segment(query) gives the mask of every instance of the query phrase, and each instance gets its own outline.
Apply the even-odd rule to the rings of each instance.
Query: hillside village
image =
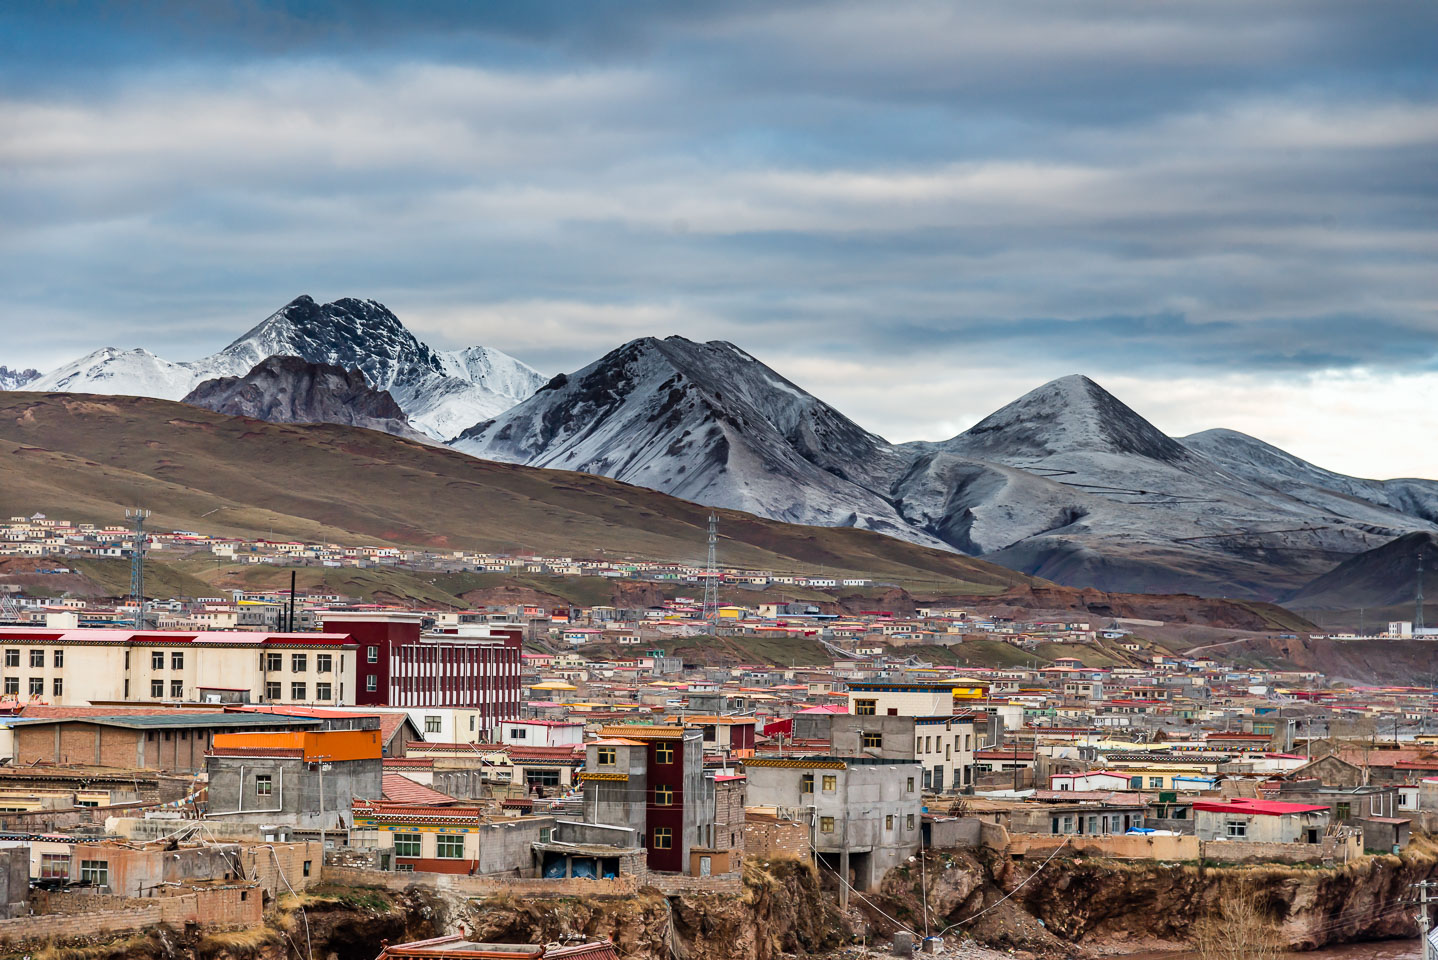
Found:
[[[542,897],[636,892],[739,894],[746,862],[807,861],[841,911],[877,894],[889,874],[925,851],[969,851],[1016,861],[1078,855],[1128,861],[1298,864],[1324,869],[1402,850],[1438,825],[1438,726],[1432,687],[1337,684],[1316,672],[1225,662],[1221,648],[1187,653],[1146,636],[1164,624],[1130,619],[1021,620],[946,606],[848,612],[811,600],[703,601],[705,568],[681,563],[498,556],[239,540],[181,531],[145,535],[145,563],[180,555],[301,568],[327,564],[512,572],[653,582],[668,589],[645,606],[522,603],[404,608],[342,595],[254,589],[207,597],[82,599],[38,587],[88,559],[130,556],[131,531],[33,516],[0,527],[0,551],[39,562],[0,579],[5,625],[0,627],[0,824],[5,938],[138,929],[158,918],[218,927],[258,923],[283,895],[319,884],[405,888],[417,883],[479,899],[505,891]],[[863,588],[871,582],[716,568],[725,587]],[[972,649],[987,651],[984,664],[962,661]]]

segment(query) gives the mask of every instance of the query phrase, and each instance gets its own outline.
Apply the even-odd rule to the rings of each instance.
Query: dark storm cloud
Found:
[[[1133,3],[1100,4],[644,3],[177,3],[7,5],[0,20],[0,306],[11,334],[2,362],[50,366],[103,344],[142,345],[179,360],[211,351],[296,294],[375,296],[439,345],[487,342],[551,371],[579,366],[628,336],[672,333],[733,340],[779,364],[819,356],[870,361],[880,377],[917,359],[1124,371],[1137,367],[1206,376],[1218,371],[1285,377],[1340,369],[1423,372],[1433,368],[1438,240],[1438,6],[1415,3]]]

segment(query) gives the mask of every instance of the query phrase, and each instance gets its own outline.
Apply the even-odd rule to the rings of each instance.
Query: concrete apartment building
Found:
[[[675,726],[630,724],[602,727],[599,740],[587,743],[585,767],[581,774],[584,792],[583,814],[587,823],[627,828],[643,839],[649,870],[682,873],[696,872],[690,855],[697,849],[714,850],[714,781],[704,775],[702,732]]]
[[[923,766],[922,789],[936,793],[954,793],[971,786],[974,772],[974,753],[978,738],[973,717],[952,715],[925,717],[837,714],[828,717],[830,752],[836,756],[860,756],[915,761]]]
[[[291,634],[256,632],[138,631],[126,629],[51,630],[24,628],[0,628],[0,695],[4,700],[70,705],[168,701],[339,705],[353,703],[356,689],[356,646],[347,634]]]
[[[921,834],[921,765],[915,761],[862,757],[809,756],[805,757],[754,757],[745,762],[749,806],[772,812],[778,818],[809,823],[811,848],[822,866],[835,871],[860,891],[871,889],[885,873],[919,850]],[[841,896],[846,897],[847,887],[841,883]]]

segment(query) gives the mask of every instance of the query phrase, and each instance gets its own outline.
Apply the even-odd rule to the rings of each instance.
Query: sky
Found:
[[[731,340],[868,428],[895,441],[948,438],[1046,379],[1085,372],[1173,436],[1220,426],[1250,433],[1324,466],[1363,476],[1438,476],[1438,205],[1438,3],[1342,0],[1261,4],[1223,0],[974,3],[634,2],[88,2],[57,2],[0,7],[0,364],[48,369],[102,346],[144,347],[175,361],[210,354],[295,296],[376,298],[437,348],[484,343],[551,373],[574,370],[634,336]]]

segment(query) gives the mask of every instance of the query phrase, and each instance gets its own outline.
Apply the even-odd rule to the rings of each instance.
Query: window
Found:
[[[912,814],[908,814],[906,820],[906,825],[908,830],[913,830],[915,826],[915,816]]]
[[[164,694],[164,684],[163,680],[156,679],[151,681],[151,697],[157,699],[163,698]]]
[[[171,655],[171,668],[175,670],[180,670],[184,669],[184,656],[183,652],[173,652]]]
[[[369,663],[376,663],[378,660],[378,646],[374,645],[367,646],[366,656]]]
[[[282,654],[274,652],[270,652],[265,655],[265,669],[268,671],[278,671],[282,670],[283,663]]]
[[[880,733],[866,732],[862,734],[862,746],[866,749],[872,748],[876,749],[882,747],[882,736]]]
[[[39,696],[43,695],[43,686],[44,688],[43,678],[37,677],[29,678],[28,689],[31,696]]]
[[[814,790],[815,777],[813,773],[806,773],[801,776],[800,783],[800,787],[801,793],[808,794],[812,794]]]
[[[60,677],[53,680],[53,696],[60,697],[63,692],[63,681]]]
[[[617,750],[613,747],[599,747],[597,750],[597,763],[602,766],[614,766],[617,760]]]
[[[272,779],[270,775],[257,775],[255,779],[255,792],[256,796],[267,797],[272,795]]]
[[[332,690],[332,684],[327,682],[321,682],[316,684],[316,698],[320,700],[329,700],[333,699]]]
[[[366,676],[366,690],[369,692],[375,692],[377,689],[377,677],[373,675]]]
[[[967,734],[964,737],[964,750],[967,751],[971,749],[971,741],[970,739],[971,735]]]
[[[1339,802],[1336,804],[1335,817],[1338,820],[1346,820],[1351,818],[1351,802]]]
[[[399,857],[417,858],[421,856],[421,835],[417,833],[395,833],[394,838],[394,856]]]
[[[666,850],[672,848],[672,828],[668,827],[657,827],[654,829],[652,845],[654,849],[661,849]]]
[[[20,651],[17,649],[6,649],[5,654],[5,667],[20,667]]]
[[[101,860],[82,860],[80,864],[80,882],[92,884],[98,886],[108,886],[108,862]]]
[[[183,698],[183,680],[171,680],[170,693],[172,698]]]
[[[662,764],[671,764],[674,760],[674,747],[670,744],[659,744],[656,748],[656,762]]]
[[[510,728],[509,734],[512,739],[520,740],[527,739],[528,728],[519,727],[514,728]]]
[[[823,792],[832,792],[836,791],[837,779],[836,775],[824,775],[822,781]]]
[[[894,818],[891,814],[885,816],[885,829],[892,832],[894,824]]]
[[[462,859],[464,855],[464,837],[460,835],[449,835],[441,834],[436,836],[436,857],[443,859]]]
[[[820,817],[820,832],[826,834],[833,834],[835,831],[835,817]]]
[[[19,677],[4,677],[4,694],[18,695],[19,691]]]
[[[294,682],[291,686],[291,699],[301,701],[306,700],[306,684],[302,682]]]
[[[1143,778],[1140,776],[1135,776],[1130,778],[1130,788],[1135,789],[1142,789],[1143,785]]]
[[[152,651],[151,659],[152,665],[152,669],[159,670],[164,670],[164,655],[163,651]]]
[[[926,735],[925,739],[924,752],[927,753],[933,752],[932,749],[932,737]]]
[[[1231,820],[1226,822],[1226,836],[1233,838],[1242,838],[1246,837],[1247,829],[1247,825],[1246,821],[1237,821]]]
[[[471,714],[469,718],[469,731],[474,732],[476,728],[476,715]]]
[[[1163,785],[1163,779],[1160,775],[1156,777],[1152,776],[1149,779],[1149,788],[1161,788]]]
[[[64,658],[64,651],[60,649],[54,650],[53,659],[53,666],[58,668],[63,666]]]
[[[70,874],[70,856],[65,854],[47,854],[41,854],[40,877],[44,879],[68,879]]]
[[[332,671],[332,655],[328,654],[316,654],[316,671],[322,673],[327,673]]]
[[[855,707],[855,715],[864,716],[872,716],[876,715],[876,700],[870,699],[856,699],[854,703]]]
[[[292,672],[300,673],[305,671],[309,668],[307,667],[308,659],[307,654],[292,654]]]
[[[546,827],[540,828],[539,841],[541,843],[550,843],[552,836],[552,828]]]
[[[666,806],[672,805],[674,800],[674,792],[671,786],[667,785],[656,785],[654,793],[655,805]]]
[[[906,783],[906,792],[912,793],[915,789],[915,777],[908,777]]]
[[[302,875],[305,877],[309,877],[311,873],[311,869],[312,861],[308,860],[304,860],[302,867]]]
[[[425,725],[424,729],[426,733],[440,733],[442,729],[442,716],[427,715],[424,720]]]
[[[44,664],[44,651],[39,649],[32,649],[30,652],[30,666],[33,668],[43,668]]]
[[[278,682],[267,682],[265,685],[265,696],[267,701],[277,701],[282,699],[282,685]]]

